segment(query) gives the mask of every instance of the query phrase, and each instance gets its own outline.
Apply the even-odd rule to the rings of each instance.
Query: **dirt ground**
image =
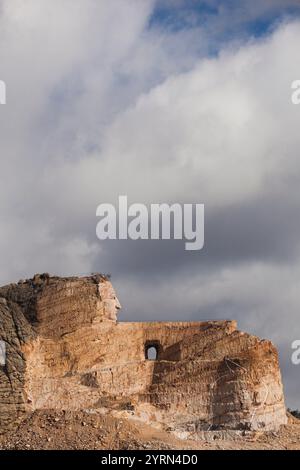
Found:
[[[218,449],[238,450],[273,449],[300,450],[300,421],[290,416],[288,425],[284,426],[277,433],[258,433],[254,436],[232,441],[219,440],[209,441],[195,441],[178,439],[168,432],[160,430],[146,424],[125,419],[117,418],[109,414],[105,415],[88,410],[77,412],[63,411],[59,412],[45,411],[35,411],[24,419],[16,431],[0,435],[0,449],[33,450],[45,449],[50,450],[81,449],[94,450],[136,450],[141,449],[164,450],[193,449],[205,450]]]

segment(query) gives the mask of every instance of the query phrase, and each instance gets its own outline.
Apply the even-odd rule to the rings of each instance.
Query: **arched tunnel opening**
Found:
[[[160,346],[158,342],[154,341],[152,342],[146,342],[145,347],[145,359],[155,361],[159,359],[160,351]]]

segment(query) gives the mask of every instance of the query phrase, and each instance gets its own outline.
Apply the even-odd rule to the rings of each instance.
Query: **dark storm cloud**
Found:
[[[152,276],[165,276],[182,268],[186,268],[206,270],[217,269],[223,266],[255,261],[283,264],[293,264],[299,251],[300,231],[300,201],[291,201],[276,192],[274,187],[274,193],[256,198],[250,203],[231,205],[221,210],[217,211],[207,205],[205,219],[205,244],[202,250],[190,252],[185,250],[185,242],[176,240],[167,241],[147,240],[131,241],[133,240],[114,241],[110,240],[99,242],[105,249],[98,259],[94,261],[94,270],[110,270],[120,275],[134,276],[138,275],[140,282]],[[94,238],[94,230],[90,235]]]

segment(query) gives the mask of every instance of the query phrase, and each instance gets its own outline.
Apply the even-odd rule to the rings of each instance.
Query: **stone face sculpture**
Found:
[[[286,412],[277,352],[272,342],[238,331],[235,321],[177,322],[160,322],[138,323],[117,322],[117,315],[120,305],[110,281],[100,274],[80,278],[76,277],[66,278],[51,277],[46,275],[37,275],[32,279],[0,288],[0,340],[5,344],[6,354],[5,364],[0,366],[0,428],[3,432],[17,423],[25,413],[38,409],[78,409],[112,407],[119,403],[130,403],[133,410],[146,405],[151,408],[157,420],[183,432],[190,430],[229,429],[236,430],[249,429],[274,430],[286,422]],[[156,348],[156,360],[148,360],[148,348]]]

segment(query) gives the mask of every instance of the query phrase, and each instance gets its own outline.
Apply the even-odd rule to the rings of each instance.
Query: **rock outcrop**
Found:
[[[235,321],[122,323],[117,321],[117,313],[120,305],[109,279],[99,274],[88,277],[58,278],[45,274],[36,276],[32,279],[0,288],[0,340],[6,345],[6,364],[0,367],[0,427],[2,431],[16,424],[26,412],[45,409],[62,410],[75,410],[95,408],[122,408],[138,413],[148,413],[151,419],[167,424],[170,429],[184,436],[211,430],[275,430],[287,420],[277,352],[272,342],[238,331]],[[156,350],[156,361],[148,358],[150,347]]]

